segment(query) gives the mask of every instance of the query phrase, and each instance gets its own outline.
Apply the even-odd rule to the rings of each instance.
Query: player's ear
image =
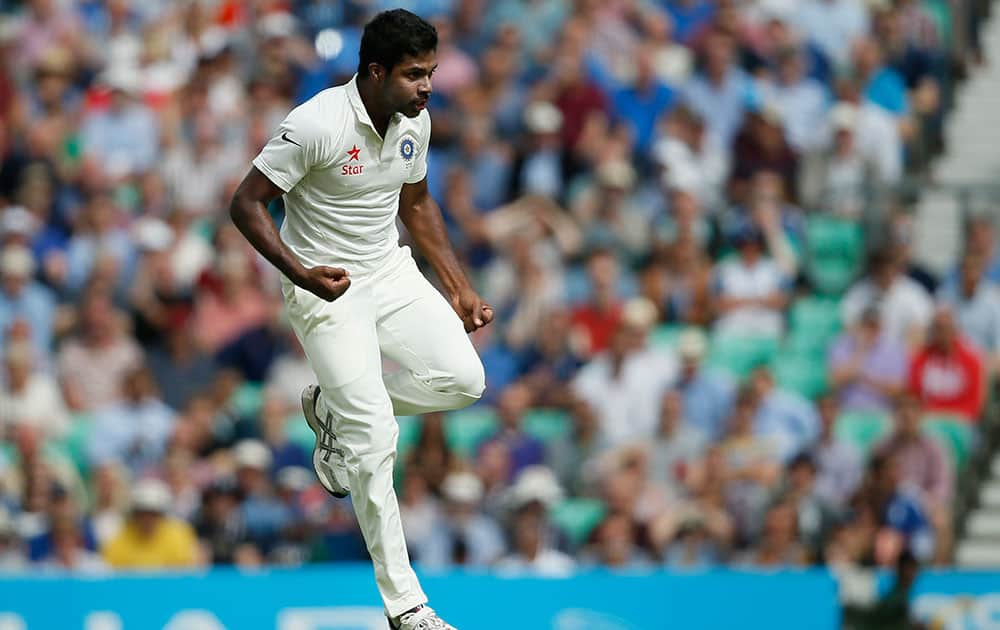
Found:
[[[369,64],[369,74],[375,81],[380,82],[386,78],[387,73],[384,67],[380,64],[374,62]]]

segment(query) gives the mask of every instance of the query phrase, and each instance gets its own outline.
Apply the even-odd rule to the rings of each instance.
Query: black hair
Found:
[[[359,78],[365,78],[369,76],[368,65],[375,62],[382,66],[389,72],[407,56],[417,56],[436,49],[438,40],[436,29],[429,23],[413,13],[404,9],[395,9],[379,13],[365,25],[360,46],[358,72]]]

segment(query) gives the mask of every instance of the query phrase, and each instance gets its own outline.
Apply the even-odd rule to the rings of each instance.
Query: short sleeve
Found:
[[[405,181],[409,184],[414,184],[420,182],[426,177],[427,171],[427,154],[429,146],[429,141],[431,133],[431,122],[429,113],[425,110],[420,114],[421,129],[418,148],[413,167]]]
[[[252,162],[254,166],[285,192],[289,191],[312,169],[322,163],[326,138],[320,128],[309,120],[308,103],[295,109],[284,119],[268,142]]]

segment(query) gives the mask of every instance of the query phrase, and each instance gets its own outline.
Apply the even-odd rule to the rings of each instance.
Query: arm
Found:
[[[284,192],[254,166],[237,188],[230,205],[230,216],[234,224],[253,246],[262,255],[293,283],[328,301],[333,301],[342,295],[351,284],[345,269],[320,266],[306,269],[282,241],[276,227],[267,210],[267,204]]]
[[[441,281],[451,304],[462,320],[468,333],[489,323],[493,318],[493,309],[485,304],[473,288],[461,267],[448,238],[439,206],[430,195],[425,178],[418,182],[404,184],[400,191],[399,215],[417,247],[431,265]]]

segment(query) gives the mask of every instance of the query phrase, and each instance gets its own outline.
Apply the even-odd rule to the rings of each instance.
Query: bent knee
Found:
[[[449,377],[438,382],[438,390],[454,397],[460,407],[466,406],[481,398],[485,390],[485,370],[477,356],[473,360],[465,361],[455,367]]]

